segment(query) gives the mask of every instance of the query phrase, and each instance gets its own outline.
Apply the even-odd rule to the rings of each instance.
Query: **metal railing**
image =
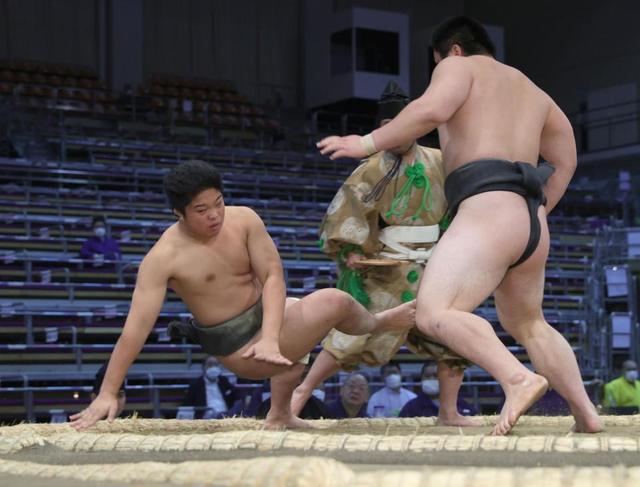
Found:
[[[576,134],[577,144],[580,152],[587,152],[636,144],[640,141],[640,101],[630,101],[577,112],[569,115]],[[627,126],[632,129],[629,133],[632,137],[622,142],[616,142],[614,135],[615,130],[622,126]],[[595,130],[599,133],[606,132],[606,138],[599,137],[599,142],[604,142],[600,148],[592,145]]]
[[[629,356],[636,361],[640,360],[640,334],[638,294],[638,278],[632,270],[631,265],[637,267],[640,262],[640,228],[628,227],[626,228],[606,228],[600,236],[596,249],[599,288],[595,296],[601,309],[600,318],[601,329],[606,333],[607,353],[606,359],[609,364],[609,371],[613,366],[613,354]],[[616,324],[616,314],[628,314],[629,325],[628,336],[628,347],[614,347],[615,334],[620,334],[614,328]],[[616,311],[608,314],[606,309],[615,309]]]

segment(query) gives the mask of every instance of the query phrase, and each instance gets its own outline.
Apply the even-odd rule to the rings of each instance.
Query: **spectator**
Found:
[[[440,393],[439,388],[439,383],[437,375],[437,364],[428,362],[423,367],[421,373],[421,390],[415,398],[406,403],[400,412],[399,417],[419,417],[438,416],[438,423],[446,423],[446,418],[439,418],[440,402],[439,397]],[[465,416],[475,415],[476,413],[473,407],[459,397],[457,398],[457,406],[458,412]]]
[[[640,408],[640,383],[638,380],[638,368],[636,362],[632,360],[626,360],[622,365],[622,375],[608,383],[604,387],[604,393],[603,406],[608,409],[617,408]]]
[[[91,401],[95,400],[99,393],[103,382],[107,366],[105,362],[98,370],[94,379],[92,390],[90,395]],[[123,382],[118,393],[118,407],[116,412],[115,417],[119,417],[123,412],[126,401],[126,393]]]
[[[402,378],[400,366],[389,363],[382,366],[380,370],[381,375],[385,383],[384,387],[372,395],[367,406],[367,415],[370,417],[397,417],[404,406],[407,402],[416,397],[416,394],[409,390],[402,387]]]
[[[328,404],[328,408],[333,418],[337,419],[361,417],[368,417],[367,412],[367,403],[370,395],[368,382],[365,376],[359,373],[353,373],[346,378],[343,385],[340,390],[340,397]]]
[[[222,369],[216,357],[212,356],[207,356],[202,367],[202,375],[193,381],[191,383],[184,399],[182,405],[196,408],[196,418],[203,419],[209,419],[218,418],[226,416],[233,407],[238,397],[236,389],[230,382],[228,378],[222,375]]]
[[[94,235],[87,239],[82,246],[80,253],[81,257],[86,259],[101,260],[99,259],[119,260],[121,256],[121,252],[117,241],[108,235],[105,220],[101,217],[94,217],[92,221],[92,226]]]

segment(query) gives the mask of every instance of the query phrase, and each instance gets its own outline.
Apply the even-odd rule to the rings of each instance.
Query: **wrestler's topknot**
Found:
[[[208,189],[213,188],[223,193],[223,184],[221,176],[215,168],[210,164],[206,162],[198,160],[189,160],[178,165],[165,175],[163,183],[165,192],[167,196],[171,208],[183,214],[187,205],[201,192]]]
[[[446,20],[439,25],[435,30],[432,36],[432,47],[442,58],[446,57],[453,45],[456,44],[460,46],[466,56],[481,54],[488,54],[495,57],[495,47],[484,27],[478,21],[466,16],[458,16]]]

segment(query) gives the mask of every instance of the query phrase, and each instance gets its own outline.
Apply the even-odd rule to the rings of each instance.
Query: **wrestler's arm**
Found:
[[[473,80],[472,73],[465,59],[457,56],[451,56],[442,60],[434,70],[431,82],[424,94],[419,98],[409,103],[392,121],[370,133],[376,150],[380,151],[403,145],[416,140],[449,120],[466,100],[470,91]],[[330,155],[331,160],[342,157],[355,157],[360,158],[368,156],[361,141],[362,137],[353,135],[344,137],[331,136],[324,139],[317,144],[323,155]]]
[[[114,420],[117,407],[117,394],[129,368],[140,352],[157,319],[163,304],[166,292],[169,275],[166,263],[166,256],[152,250],[143,260],[139,268],[136,284],[133,294],[130,309],[121,335],[117,342],[110,359],[98,397],[86,409],[75,415],[71,416],[71,426],[79,430],[90,427],[99,420],[107,416],[109,421]]]
[[[262,297],[263,311],[262,334],[261,339],[243,354],[243,358],[251,358],[276,364],[291,365],[290,361],[280,354],[279,341],[280,330],[283,322],[286,296],[286,287],[282,265],[278,251],[264,224],[258,215],[251,209],[245,208],[247,227],[247,245],[253,272],[262,284]]]
[[[546,184],[545,193],[547,200],[545,207],[548,214],[553,209],[563,196],[576,168],[577,160],[576,144],[572,127],[566,116],[550,98],[550,105],[549,112],[541,136],[540,155],[556,169]]]

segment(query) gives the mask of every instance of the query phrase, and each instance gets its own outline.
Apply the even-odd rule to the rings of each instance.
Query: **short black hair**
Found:
[[[95,216],[92,218],[92,222],[91,226],[94,227],[97,223],[101,223],[106,226],[106,221],[104,217],[102,216]]]
[[[486,30],[478,21],[466,16],[457,16],[446,20],[437,27],[433,33],[432,38],[432,47],[442,58],[446,57],[448,53],[454,44],[458,44],[462,49],[465,55],[488,54],[495,57],[495,47]]]
[[[212,355],[206,355],[203,361],[202,362],[202,369],[205,370],[206,370],[206,365],[210,358],[211,359],[215,359],[217,365],[220,365],[220,363],[217,357]]]
[[[163,183],[165,193],[169,201],[170,207],[183,214],[187,205],[201,192],[208,189],[213,188],[223,193],[223,184],[221,176],[215,168],[210,164],[206,162],[198,160],[189,160],[178,165],[165,175]]]
[[[105,375],[107,367],[107,362],[100,367],[96,373],[93,384],[92,388],[92,392],[96,395],[98,395],[100,391]],[[125,392],[124,382],[120,387],[119,391]]]
[[[427,368],[432,366],[437,365],[436,363],[431,361],[428,361],[424,363],[421,369],[420,376],[421,377],[423,376]]]
[[[394,367],[398,369],[401,373],[402,371],[401,367],[399,363],[395,363],[391,362],[389,363],[383,364],[380,368],[380,375],[384,377],[385,371],[389,368]]]

